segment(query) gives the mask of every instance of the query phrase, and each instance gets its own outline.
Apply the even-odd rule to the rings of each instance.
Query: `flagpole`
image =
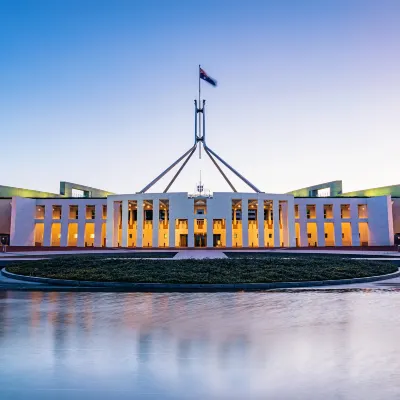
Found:
[[[201,86],[200,71],[201,65],[199,64],[198,76],[199,82],[199,101],[198,106],[200,110],[201,105],[200,101],[201,97]],[[199,110],[198,109],[199,127],[199,137],[203,137],[202,133],[201,118]],[[201,159],[201,142],[199,145],[199,159]]]
[[[200,80],[201,82],[200,77],[200,70],[201,66],[199,65],[198,77],[199,81],[199,103],[198,103],[200,107],[201,102],[200,104],[201,92],[201,85]]]

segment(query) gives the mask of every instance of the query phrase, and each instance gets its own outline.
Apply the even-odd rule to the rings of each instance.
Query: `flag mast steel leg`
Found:
[[[192,148],[191,148],[180,157],[165,170],[151,182],[138,193],[144,193],[149,189],[157,182],[167,173],[184,158],[191,152],[196,149],[197,145],[197,143],[196,142]]]
[[[205,150],[207,150],[214,156],[222,163],[228,168],[238,177],[250,187],[257,193],[262,193],[261,191],[245,178],[237,171],[226,162],[219,156],[208,147],[209,146],[204,145]]]
[[[144,193],[149,189],[181,161],[186,157],[187,157],[164,191],[166,193],[184,168],[194,153],[199,144],[199,157],[201,160],[201,146],[203,146],[205,151],[221,174],[234,192],[237,192],[235,188],[229,180],[217,162],[214,157],[224,165],[245,183],[257,193],[261,193],[261,191],[239,173],[206,145],[205,136],[205,100],[201,101],[201,79],[205,80],[213,86],[217,86],[216,80],[210,77],[201,68],[200,64],[198,72],[199,73],[198,102],[194,99],[195,111],[195,120],[194,145],[152,181],[139,192],[137,193]]]
[[[177,178],[186,165],[187,163],[194,153],[196,149],[196,147],[194,147],[182,165],[178,170],[177,172],[168,185],[165,189],[163,193],[167,193],[169,189]]]
[[[225,174],[222,170],[218,164],[214,159],[208,150],[207,146],[206,148],[205,146],[204,149],[206,153],[214,164],[218,170],[224,178],[233,191],[233,192],[237,192],[237,191],[233,185]]]

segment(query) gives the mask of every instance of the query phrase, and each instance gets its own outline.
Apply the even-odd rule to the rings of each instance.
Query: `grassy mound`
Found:
[[[320,256],[298,257],[294,255],[290,257],[264,257],[260,259],[240,259],[230,258],[226,259],[180,260],[151,260],[123,257],[115,257],[111,255],[97,256],[75,255],[53,258],[48,260],[28,261],[22,261],[7,267],[7,271],[17,274],[42,277],[92,281],[146,283],[256,283],[302,281],[314,281],[363,277],[381,275],[396,272],[397,268],[393,263],[385,261],[363,260],[356,260],[334,256]]]

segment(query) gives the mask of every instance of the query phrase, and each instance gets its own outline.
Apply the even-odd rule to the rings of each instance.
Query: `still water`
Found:
[[[308,399],[400,399],[400,291],[377,291],[334,291],[198,294],[163,294],[0,292],[0,399],[75,399]]]

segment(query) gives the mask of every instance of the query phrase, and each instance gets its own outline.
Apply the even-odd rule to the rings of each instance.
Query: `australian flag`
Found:
[[[212,86],[216,87],[217,85],[217,81],[214,79],[208,76],[206,72],[201,68],[200,69],[200,78],[211,84]]]

